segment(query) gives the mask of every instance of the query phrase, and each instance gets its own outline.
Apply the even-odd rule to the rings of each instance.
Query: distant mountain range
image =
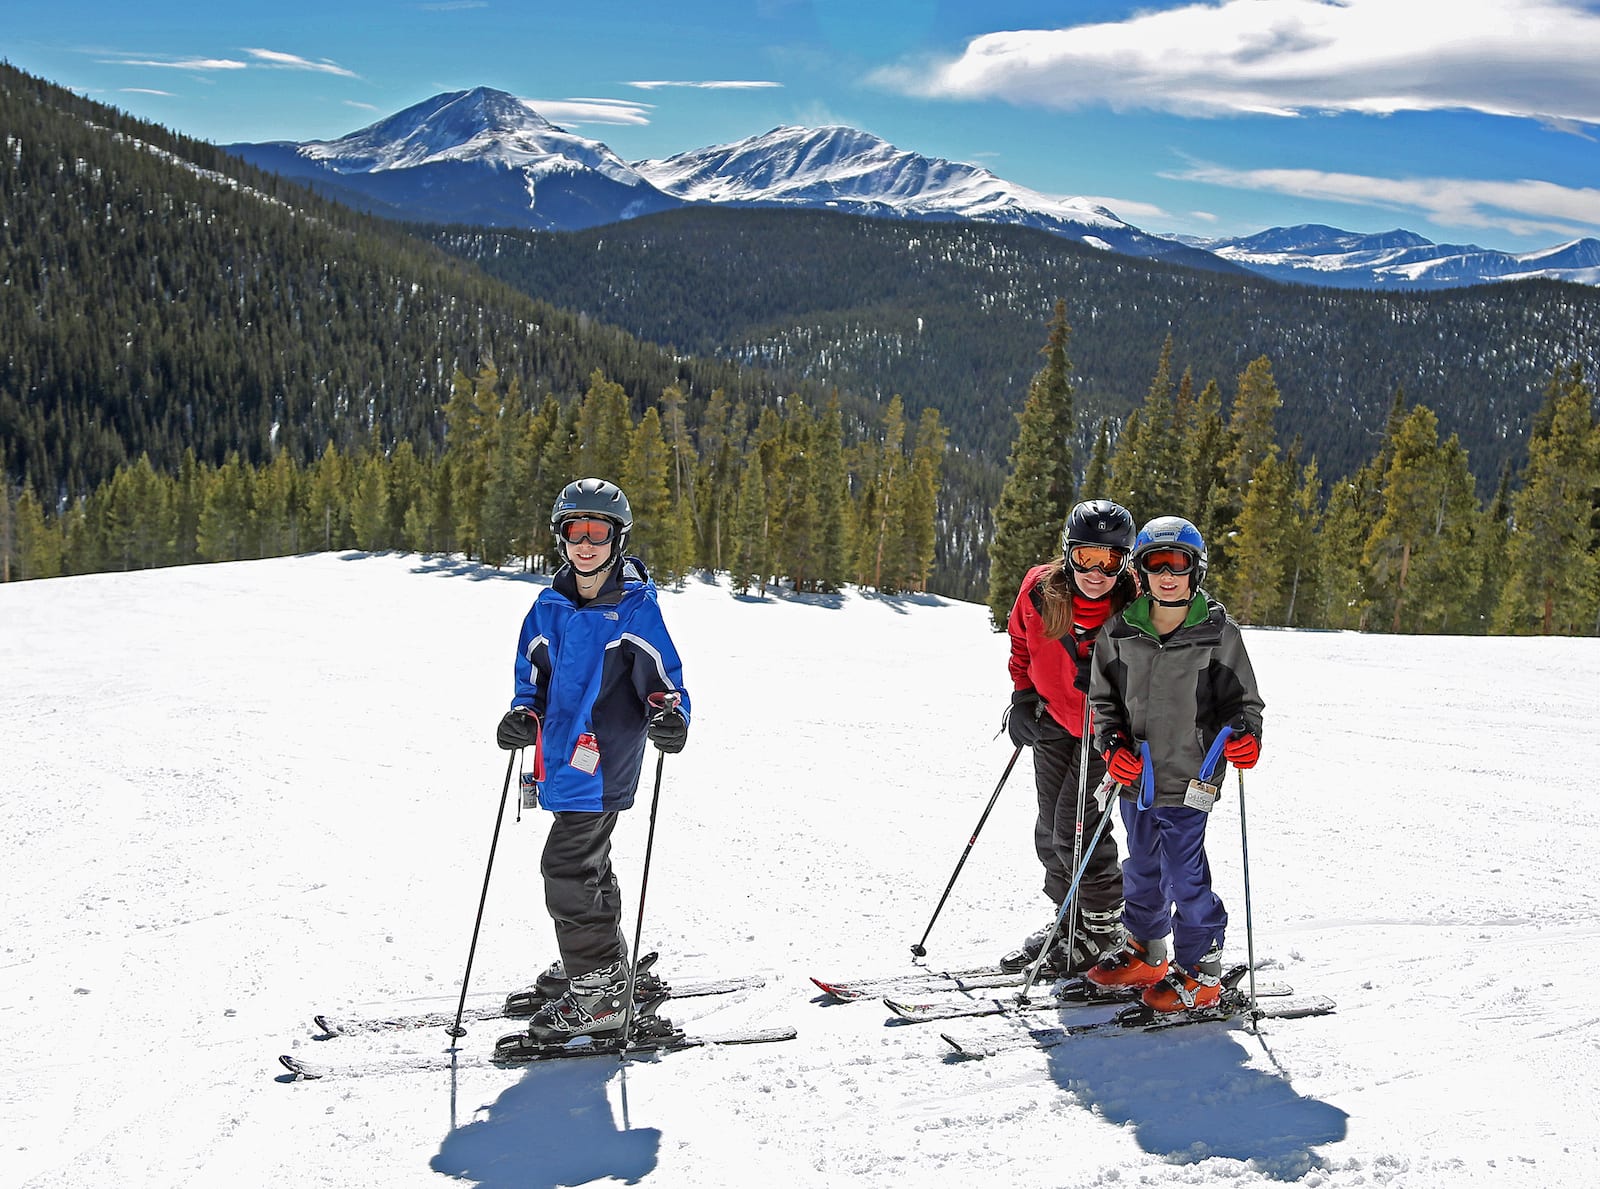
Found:
[[[1223,272],[1255,274],[1310,285],[1384,289],[1434,289],[1537,276],[1600,285],[1600,239],[1581,239],[1540,252],[1515,255],[1468,245],[1438,245],[1405,230],[1365,236],[1319,225],[1271,229],[1249,237],[1212,240],[1151,234],[1083,198],[1054,198],[1006,181],[984,169],[902,150],[870,134],[850,127],[779,127],[759,136],[657,160],[625,162],[603,143],[574,135],[548,122],[525,102],[502,91],[480,88],[438,95],[337,140],[227,144],[223,148],[261,167],[301,180],[348,204],[400,219],[543,230],[577,230],[685,206],[800,207],[879,217],[1018,225],[1037,228],[1107,251]]]

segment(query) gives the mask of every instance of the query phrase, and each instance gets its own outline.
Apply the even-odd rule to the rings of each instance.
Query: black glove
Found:
[[[681,751],[685,745],[688,731],[688,723],[682,713],[676,707],[660,709],[652,715],[647,724],[647,736],[662,753],[675,754]]]
[[[540,721],[537,714],[529,707],[514,707],[503,716],[497,728],[496,737],[499,748],[509,751],[533,746],[537,743]]]
[[[1039,719],[1043,709],[1041,700],[1035,689],[1013,691],[1011,703],[1005,717],[1005,725],[1011,740],[1016,747],[1034,746],[1039,738]]]

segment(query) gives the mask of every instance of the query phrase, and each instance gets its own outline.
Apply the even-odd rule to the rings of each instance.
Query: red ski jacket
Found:
[[[1027,571],[1008,619],[1010,642],[1009,670],[1015,690],[1033,689],[1040,695],[1052,720],[1073,737],[1081,736],[1091,649],[1101,627],[1111,617],[1111,599],[1090,601],[1073,591],[1073,629],[1061,639],[1051,640],[1046,634],[1042,613],[1042,592],[1037,588],[1051,566],[1042,564]]]

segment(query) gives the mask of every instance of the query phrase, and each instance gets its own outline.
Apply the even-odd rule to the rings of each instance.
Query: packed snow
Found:
[[[807,979],[902,972],[1012,750],[995,731],[1009,693],[1005,643],[980,607],[933,597],[742,597],[703,579],[661,595],[697,711],[687,750],[665,761],[643,932],[668,979],[761,973],[761,989],[667,1006],[697,1031],[794,1025],[789,1043],[499,1068],[481,1062],[507,1022],[474,1024],[452,1070],[442,1029],[315,1040],[312,1014],[455,1009],[507,766],[492,731],[509,698],[517,627],[545,580],[438,558],[348,553],[0,586],[0,767],[5,923],[0,956],[10,1072],[0,1089],[0,1186],[751,1186],[1384,1186],[1390,1189],[1590,1186],[1600,1165],[1600,1017],[1586,955],[1600,916],[1592,864],[1600,848],[1600,640],[1372,636],[1246,630],[1268,710],[1263,761],[1220,804],[1209,835],[1217,886],[1231,909],[1230,960],[1247,952],[1240,809],[1246,810],[1255,950],[1263,976],[1338,1001],[1333,1016],[1087,1039],[959,1061],[937,1035],[1014,1036],[1025,1025],[1004,1019],[890,1026],[881,1003],[828,1004]],[[1049,916],[1031,846],[1032,777],[1024,758],[1003,790],[927,943],[931,967],[993,961]],[[511,805],[498,841],[471,985],[474,1004],[527,982],[555,955],[536,870],[546,820]],[[631,938],[649,819],[651,764],[615,844]],[[329,1064],[414,1055],[437,1068],[293,1082],[278,1054]],[[1076,1021],[1110,1013],[1102,1006],[1046,1015]]]

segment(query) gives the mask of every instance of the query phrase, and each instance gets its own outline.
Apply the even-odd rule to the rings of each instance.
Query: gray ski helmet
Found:
[[[1134,547],[1133,562],[1137,569],[1141,555],[1156,549],[1175,548],[1188,553],[1195,559],[1195,575],[1191,591],[1197,593],[1206,576],[1208,555],[1204,540],[1198,529],[1186,519],[1174,516],[1165,516],[1148,521],[1138,532]]]
[[[608,519],[617,524],[620,532],[625,535],[632,528],[633,518],[627,497],[616,484],[597,478],[584,478],[568,484],[556,499],[551,512],[550,523],[552,531],[558,531],[561,521],[592,516]]]
[[[1062,552],[1065,556],[1074,545],[1101,545],[1129,552],[1134,548],[1135,528],[1131,513],[1120,505],[1108,500],[1097,499],[1078,503],[1069,513],[1062,533]]]

